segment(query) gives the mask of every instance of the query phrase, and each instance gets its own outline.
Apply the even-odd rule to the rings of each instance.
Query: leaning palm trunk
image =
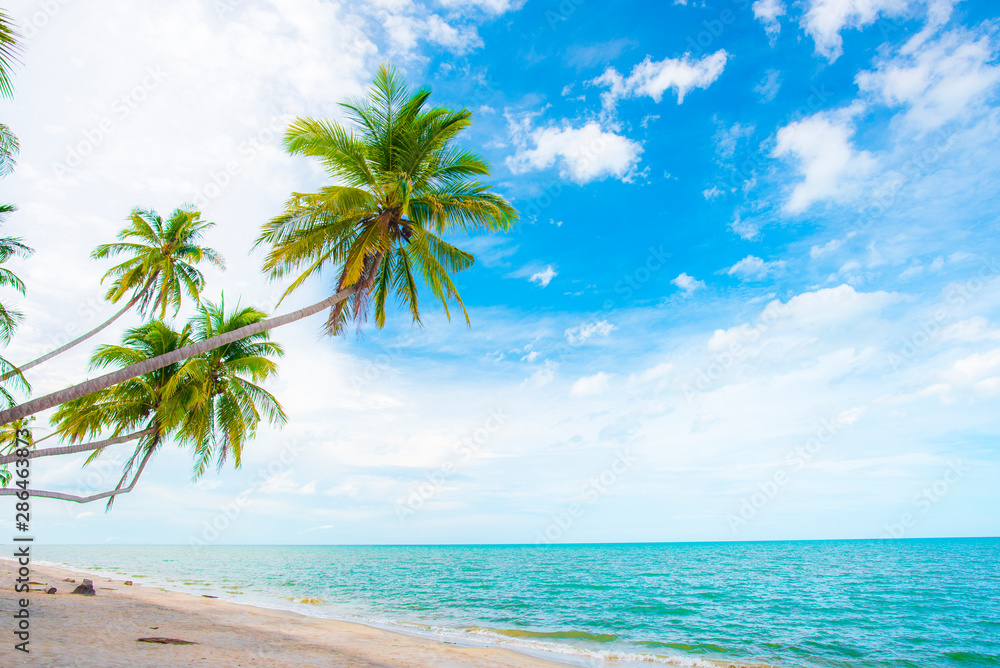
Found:
[[[96,335],[111,325],[140,301],[152,285],[156,277],[155,274],[147,283],[142,290],[137,291],[135,295],[126,305],[105,322],[74,340],[32,361],[18,367],[18,371],[22,373],[51,359],[89,339]],[[15,373],[11,371],[0,380],[5,380]]]
[[[131,441],[151,433],[156,430],[152,428],[95,442],[49,448],[38,450],[31,450],[25,458],[30,459],[49,456],[55,456],[100,450],[110,446]],[[0,465],[8,464],[22,458],[15,454],[0,456]]]
[[[53,491],[37,490],[26,490],[29,496],[50,498],[79,503],[86,503],[105,498],[112,497],[131,492],[134,488],[147,463],[155,450],[150,449],[143,458],[131,483],[128,487],[122,488],[120,486],[113,490],[88,496],[82,496]],[[17,489],[0,489],[0,495],[16,495],[23,490]]]
[[[0,424],[6,424],[19,418],[28,416],[78,398],[106,389],[124,381],[191,358],[258,333],[264,332],[305,318],[338,304],[358,291],[361,286],[357,284],[339,291],[325,300],[291,313],[264,320],[199,342],[160,356],[131,365],[122,369],[50,394],[0,412]]]

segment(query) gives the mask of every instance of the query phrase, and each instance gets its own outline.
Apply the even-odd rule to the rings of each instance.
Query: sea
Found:
[[[343,546],[34,546],[36,561],[178,591],[213,595],[235,602],[360,623],[460,644],[501,647],[580,666],[679,666],[698,667],[761,664],[783,668],[951,668],[1000,666],[1000,538],[968,539],[546,545]]]

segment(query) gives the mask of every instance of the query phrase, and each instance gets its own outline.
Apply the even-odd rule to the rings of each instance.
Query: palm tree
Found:
[[[373,305],[377,327],[384,326],[386,301],[391,292],[419,323],[416,273],[448,310],[448,299],[453,299],[469,319],[449,273],[471,267],[474,256],[444,241],[439,234],[456,230],[508,230],[517,214],[506,201],[473,178],[489,174],[489,166],[475,154],[449,146],[451,141],[472,122],[469,110],[452,111],[439,107],[425,109],[430,90],[424,88],[411,96],[401,78],[386,66],[380,69],[368,98],[343,104],[360,135],[330,121],[298,119],[286,133],[286,144],[291,153],[318,158],[338,184],[312,194],[294,194],[283,215],[266,224],[256,243],[271,246],[263,268],[275,279],[298,272],[286,295],[332,262],[340,266],[337,288],[359,285],[348,305],[341,301],[333,307],[327,322],[327,333],[339,333],[346,319],[363,320]]]
[[[181,441],[193,443],[196,456],[194,478],[200,477],[213,460],[220,469],[230,456],[237,469],[241,464],[243,447],[248,439],[253,439],[262,417],[272,424],[285,425],[287,417],[277,399],[258,384],[278,374],[275,359],[285,354],[282,347],[269,339],[268,333],[262,332],[214,349],[192,360],[188,368],[201,386],[196,401],[188,407],[188,414],[180,432]],[[191,323],[196,340],[204,340],[264,320],[267,315],[251,307],[239,308],[227,316],[223,297],[218,305],[204,301]]]
[[[0,426],[0,455],[8,455],[25,446],[33,447],[33,439],[29,424],[35,418],[25,418]],[[0,468],[0,488],[6,488],[12,479],[12,475],[4,464]]]
[[[129,474],[137,467],[131,489],[153,454],[163,442],[185,419],[187,406],[197,400],[198,389],[184,365],[178,363],[167,366],[112,387],[64,404],[54,414],[52,420],[58,431],[72,443],[92,438],[109,430],[116,436],[126,433],[139,434],[134,453],[125,464],[121,480],[113,492],[100,494],[96,498],[110,497],[109,507],[116,493],[120,493]],[[122,345],[101,345],[91,358],[91,369],[121,367],[181,348],[190,342],[192,328],[185,326],[179,333],[161,321],[153,321],[125,332]],[[93,450],[86,463],[93,461],[104,449]]]
[[[196,265],[205,260],[221,268],[225,267],[223,258],[213,249],[197,245],[201,237],[214,223],[201,220],[199,211],[177,208],[166,222],[154,211],[136,208],[131,213],[128,226],[119,233],[117,242],[98,246],[91,255],[95,259],[125,256],[125,260],[108,271],[102,279],[102,283],[109,278],[114,278],[105,298],[114,304],[130,293],[132,298],[109,319],[76,339],[38,358],[19,367],[22,373],[70,349],[101,332],[135,306],[143,316],[157,314],[162,320],[171,306],[175,314],[180,309],[184,293],[197,301],[206,281]]]
[[[333,266],[339,279],[333,295],[298,311],[253,323],[159,357],[142,362],[0,412],[0,423],[26,416],[247,337],[331,309],[326,331],[339,332],[348,318],[361,322],[374,303],[376,324],[383,325],[386,301],[390,292],[400,298],[418,323],[416,278],[421,279],[441,301],[461,301],[447,273],[471,266],[473,256],[446,243],[438,235],[446,232],[507,231],[518,217],[508,202],[475,178],[489,174],[485,161],[452,145],[456,135],[470,124],[471,112],[425,107],[430,91],[425,88],[411,95],[393,69],[381,67],[367,99],[344,105],[355,127],[350,129],[330,121],[298,119],[286,133],[285,146],[293,153],[318,157],[338,183],[313,194],[294,195],[283,214],[265,226],[257,245],[271,245],[264,267],[274,279],[302,270],[285,294],[297,289],[307,278]],[[341,302],[356,295],[348,310]]]
[[[287,418],[277,399],[257,384],[277,374],[275,359],[283,354],[281,347],[271,341],[265,332],[180,363],[172,364],[60,406],[52,418],[58,434],[74,444],[110,431],[114,437],[97,442],[37,450],[30,457],[93,451],[85,463],[90,463],[112,444],[136,441],[134,452],[124,465],[123,475],[114,490],[84,497],[55,492],[32,490],[31,495],[81,502],[107,498],[109,509],[115,497],[132,491],[152,455],[172,437],[180,446],[192,446],[195,454],[195,478],[201,475],[212,459],[221,467],[230,455],[239,468],[244,444],[254,437],[261,420],[281,426]],[[177,332],[161,321],[154,321],[126,332],[121,345],[100,346],[91,360],[91,368],[123,367],[182,348],[199,339],[264,319],[267,315],[253,308],[239,308],[227,314],[223,305],[203,304],[192,322]],[[9,462],[7,456],[0,458],[0,465]],[[134,469],[130,485],[124,486]]]
[[[20,46],[17,40],[19,36],[14,27],[13,22],[4,10],[0,8],[0,97],[13,98],[12,76],[14,63],[18,61],[17,56],[20,50]]]
[[[13,169],[20,146],[17,138],[6,124],[0,123],[0,176],[7,176]]]
[[[19,238],[4,235],[0,240],[0,264],[1,266],[14,256],[25,258],[31,255],[34,251]],[[7,344],[12,337],[22,317],[19,312],[0,302],[0,343]],[[30,393],[30,386],[24,378],[20,371],[4,358],[0,356],[0,381],[12,381],[17,392]],[[25,285],[13,272],[5,267],[0,266],[0,286],[11,288],[23,296],[25,292]],[[6,387],[0,384],[0,400],[9,406],[16,405],[16,401]],[[14,209],[9,205],[0,205],[0,217]]]

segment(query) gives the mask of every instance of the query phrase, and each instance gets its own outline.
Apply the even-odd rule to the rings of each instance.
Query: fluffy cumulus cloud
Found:
[[[929,41],[919,35],[904,46],[898,54],[885,55],[878,60],[873,70],[860,72],[856,78],[858,86],[889,106],[906,108],[905,119],[920,129],[934,129],[948,122],[974,114],[990,92],[995,90],[1000,79],[1000,66],[995,63],[998,51],[995,35],[989,32],[977,35],[963,29],[956,29]]]
[[[843,53],[843,40],[840,32],[846,29],[859,29],[872,24],[882,17],[899,17],[916,13],[924,9],[931,26],[944,22],[950,14],[954,0],[807,0],[806,9],[801,20],[804,31],[813,38],[816,46],[816,52],[833,62]]]
[[[731,276],[735,276],[743,280],[761,280],[784,268],[786,262],[779,260],[769,262],[753,255],[749,255],[727,269],[726,273]]]
[[[815,202],[839,198],[848,194],[857,179],[870,172],[875,167],[875,160],[868,152],[855,150],[851,142],[854,131],[850,121],[833,115],[821,113],[787,125],[779,130],[772,156],[794,160],[803,180],[795,186],[785,206],[786,210],[792,213],[800,213]]]
[[[613,67],[608,67],[602,75],[590,83],[608,88],[601,96],[606,110],[612,111],[619,99],[642,96],[648,96],[659,103],[667,89],[673,89],[678,99],[678,104],[682,103],[686,94],[696,88],[708,88],[723,73],[729,54],[724,50],[720,50],[696,60],[686,53],[682,58],[669,58],[654,62],[650,56],[634,67],[626,78]]]
[[[779,17],[786,15],[786,9],[782,0],[757,0],[753,3],[752,8],[755,18],[763,24],[772,44],[779,33],[781,28]]]
[[[573,383],[570,390],[570,396],[583,398],[603,394],[609,387],[611,376],[604,372],[599,372],[591,376],[582,377]]]
[[[675,278],[671,280],[671,284],[676,286],[688,296],[692,294],[697,290],[705,287],[705,282],[694,278],[686,273],[683,272]]]
[[[562,177],[581,184],[609,177],[613,177],[628,181],[633,177],[643,149],[640,143],[603,129],[597,121],[586,122],[582,127],[573,127],[569,125],[532,128],[530,115],[518,120],[510,119],[513,140],[517,148],[516,154],[507,158],[507,166],[516,173],[547,169],[558,164]]]

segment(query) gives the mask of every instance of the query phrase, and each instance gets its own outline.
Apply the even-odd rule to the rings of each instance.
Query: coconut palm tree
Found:
[[[13,22],[4,10],[0,8],[0,97],[13,98],[13,92],[12,77],[14,64],[18,62],[17,56],[20,50],[17,33]]]
[[[33,447],[33,439],[32,432],[29,427],[34,418],[26,418],[6,424],[0,426],[0,455],[8,455],[23,447]],[[0,488],[6,488],[12,479],[12,475],[5,465],[0,465]]]
[[[192,382],[185,364],[178,363],[167,366],[112,387],[64,404],[53,415],[53,423],[70,443],[91,439],[110,430],[116,437],[123,434],[139,434],[133,454],[125,463],[122,477],[114,491],[98,495],[94,498],[110,497],[108,506],[120,491],[132,470],[137,471],[129,490],[133,487],[152,455],[185,418],[187,406],[197,400],[198,387]],[[188,326],[177,332],[161,321],[153,321],[125,332],[122,344],[100,346],[91,359],[91,369],[127,366],[132,363],[178,349],[190,343],[192,329]],[[103,452],[104,448],[93,451],[85,462],[89,463]]]
[[[128,226],[119,233],[117,242],[98,246],[91,255],[95,259],[126,257],[124,261],[109,270],[101,280],[113,279],[105,298],[115,304],[130,294],[130,300],[109,319],[76,339],[38,358],[19,367],[22,373],[72,348],[101,332],[135,306],[142,315],[157,315],[162,319],[171,307],[176,315],[185,294],[197,301],[206,281],[196,266],[204,260],[220,268],[226,267],[222,258],[214,249],[197,245],[201,237],[214,223],[201,220],[200,213],[191,209],[177,208],[165,222],[155,211],[136,208],[130,214]]]
[[[391,292],[419,323],[417,284],[423,282],[446,306],[449,299],[465,309],[448,273],[472,266],[474,256],[445,242],[440,235],[450,232],[506,231],[516,222],[517,213],[507,201],[477,179],[489,175],[488,165],[480,158],[453,145],[455,137],[471,123],[471,113],[427,106],[428,89],[411,94],[400,77],[389,67],[381,67],[367,98],[344,105],[352,122],[351,129],[331,121],[300,118],[287,131],[284,142],[291,153],[318,158],[337,183],[312,194],[294,194],[283,215],[266,224],[256,244],[270,248],[263,266],[273,280],[297,273],[286,295],[323,270],[333,270],[338,277],[334,295],[303,309],[241,327],[155,359],[148,360],[1,412],[0,423],[29,415],[244,338],[328,310],[327,333],[340,332],[348,319],[361,323],[373,306],[378,327],[384,323],[386,302]]]
[[[32,254],[33,250],[16,237],[4,236],[0,238],[0,287],[11,288],[23,296],[25,292],[25,285],[12,271],[2,265],[13,257],[26,258]],[[26,394],[30,391],[30,386],[18,369],[5,359],[0,357],[0,388],[0,401],[9,406],[16,405],[16,401],[5,384],[9,384],[14,391]],[[0,301],[0,343],[7,344],[13,335],[21,319],[21,314]],[[0,222],[4,215],[14,209],[9,205],[0,205]]]
[[[277,399],[258,384],[277,375],[276,359],[284,354],[282,347],[269,339],[269,333],[261,332],[217,348],[191,360],[187,368],[200,386],[196,401],[190,406],[179,436],[182,441],[193,445],[196,457],[194,478],[200,477],[212,461],[220,469],[231,456],[235,467],[240,467],[244,444],[255,437],[257,428],[262,418],[275,425],[285,425],[287,417]],[[237,307],[232,313],[226,314],[224,296],[219,304],[203,302],[191,323],[196,340],[204,340],[264,320],[267,314],[249,307]]]
[[[7,176],[13,169],[20,146],[17,138],[6,124],[0,123],[0,176]]]
[[[191,446],[195,454],[195,478],[214,460],[219,467],[230,457],[238,468],[245,443],[254,437],[262,419],[279,426],[284,424],[287,416],[275,398],[258,384],[277,374],[275,359],[283,354],[281,347],[271,341],[265,332],[185,361],[169,365],[60,406],[52,418],[58,434],[75,445],[33,451],[31,458],[88,451],[92,451],[85,463],[90,463],[111,445],[135,441],[134,452],[125,464],[121,480],[114,490],[84,497],[55,492],[32,490],[31,495],[81,502],[107,498],[109,509],[115,496],[131,492],[151,457],[170,438],[183,447]],[[265,319],[267,315],[253,308],[238,308],[227,314],[224,305],[203,304],[192,321],[177,332],[160,320],[126,331],[122,344],[101,346],[91,359],[91,368],[123,367],[182,348],[199,339]],[[111,432],[112,438],[90,443],[78,443]],[[11,460],[9,455],[0,458],[0,466]],[[123,486],[134,470],[130,485]]]

